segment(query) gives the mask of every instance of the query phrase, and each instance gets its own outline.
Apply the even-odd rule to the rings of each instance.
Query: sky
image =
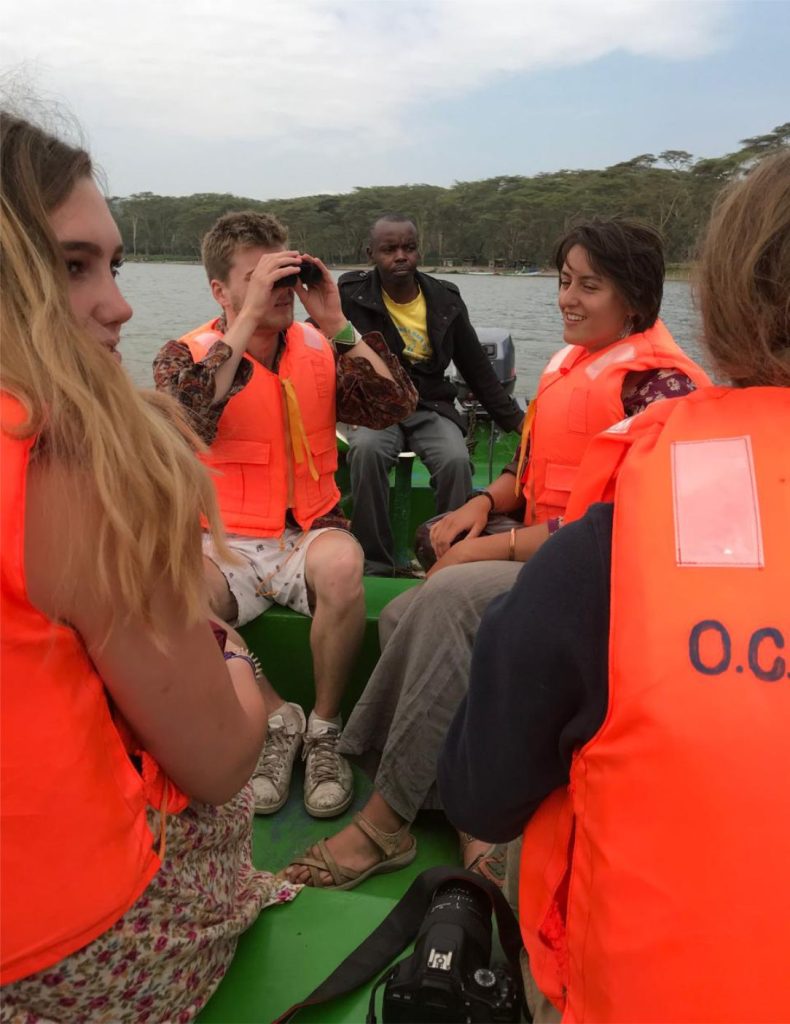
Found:
[[[425,182],[441,186],[488,177],[606,166],[639,154],[682,148],[698,156],[716,156],[736,149],[740,139],[765,132],[790,119],[790,0],[520,0],[516,3],[499,0],[223,0],[103,0],[0,0],[0,86],[19,109],[51,111],[58,104],[75,116],[112,194],[225,192],[261,199],[350,191],[354,187]]]

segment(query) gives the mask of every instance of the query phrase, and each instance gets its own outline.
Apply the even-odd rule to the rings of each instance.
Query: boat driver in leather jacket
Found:
[[[457,388],[445,374],[451,360],[492,419],[505,431],[519,431],[523,413],[500,384],[470,322],[468,312],[455,284],[418,272],[419,252],[415,222],[400,214],[386,214],[372,224],[367,253],[374,269],[346,273],[338,280],[343,311],[359,332],[379,331],[411,377],[420,397],[416,412],[398,424],[380,431],[361,427],[349,431],[349,458],[353,504],[352,530],[364,548],[367,574],[391,575],[394,567],[392,534],[390,526],[388,473],[401,451],[414,450],[430,471],[438,514],[463,505],[472,488],[471,469],[464,436],[465,422],[454,404]]]

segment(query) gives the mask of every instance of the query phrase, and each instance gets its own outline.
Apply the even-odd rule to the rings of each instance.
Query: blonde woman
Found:
[[[2,1012],[2,1021],[190,1020],[206,1002],[230,963],[238,936],[267,904],[292,897],[295,890],[252,868],[250,856],[251,791],[247,783],[265,738],[266,712],[252,663],[235,651],[225,657],[205,616],[199,513],[218,524],[210,481],[193,454],[193,439],[170,401],[136,392],[120,364],[120,331],[132,312],[116,285],[122,256],[120,236],[93,178],[90,157],[19,118],[0,112],[2,285],[0,375],[2,466],[2,737]]]

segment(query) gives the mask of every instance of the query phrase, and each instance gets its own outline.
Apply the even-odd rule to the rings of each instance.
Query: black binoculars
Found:
[[[299,280],[308,287],[312,287],[320,283],[323,279],[323,275],[320,269],[316,264],[307,261],[303,261],[298,273],[290,275],[276,282],[275,287],[295,287]]]

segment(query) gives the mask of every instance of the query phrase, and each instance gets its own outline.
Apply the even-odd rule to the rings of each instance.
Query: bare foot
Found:
[[[475,838],[467,833],[459,832],[462,861],[465,868],[470,869],[493,882],[501,889],[504,883],[506,867],[507,849],[507,844],[492,844]]]
[[[490,851],[492,844],[474,838],[465,833],[461,839],[461,850],[463,867],[468,868],[482,855]]]
[[[326,840],[326,845],[339,866],[359,872],[365,871],[379,862],[382,858],[382,851],[356,824],[352,823]],[[304,865],[291,864],[283,872],[284,876],[293,883],[313,884],[310,869]],[[319,887],[334,885],[330,872],[321,870],[319,874]],[[411,846],[412,839],[407,830],[402,837],[398,852],[403,852]],[[306,855],[321,860],[321,854],[316,845],[308,850]]]

